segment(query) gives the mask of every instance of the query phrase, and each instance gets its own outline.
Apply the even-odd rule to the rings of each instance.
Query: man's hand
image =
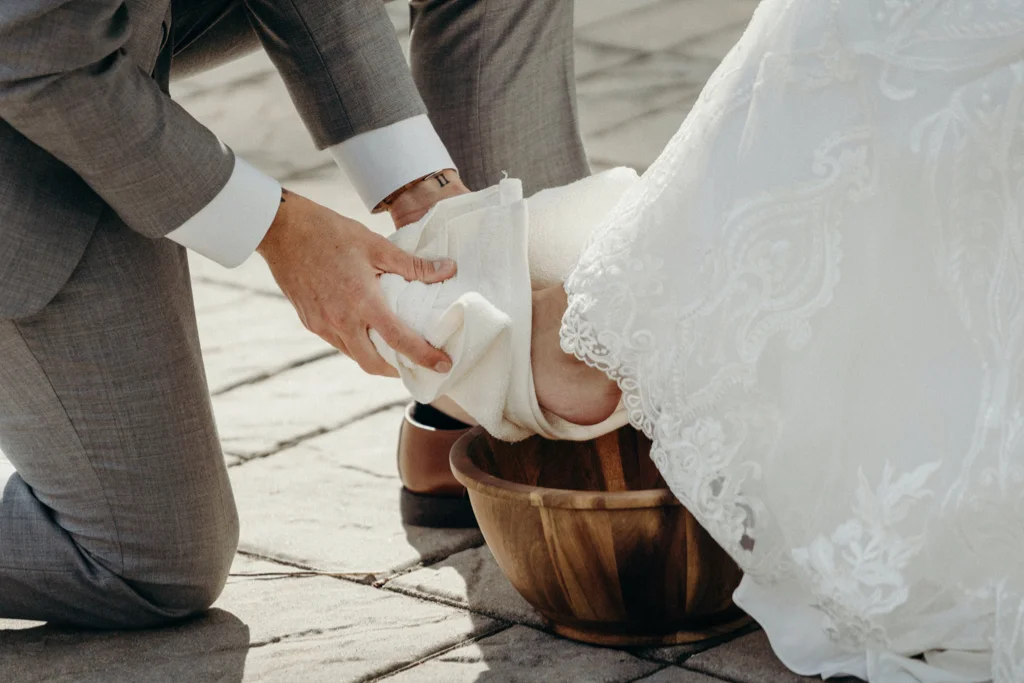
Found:
[[[443,199],[470,192],[463,183],[454,169],[446,169],[430,175],[402,191],[391,201],[385,204],[397,229],[418,221],[436,204]]]
[[[391,348],[419,365],[444,373],[451,369],[450,357],[424,340],[390,311],[377,282],[381,273],[394,273],[408,280],[435,283],[451,278],[457,270],[452,260],[433,262],[410,255],[356,221],[344,217],[299,195],[284,191],[277,216],[257,250],[266,261],[278,285],[293,305],[305,327],[357,361],[363,370],[371,374],[398,376],[376,351],[368,335],[369,329],[375,329]]]

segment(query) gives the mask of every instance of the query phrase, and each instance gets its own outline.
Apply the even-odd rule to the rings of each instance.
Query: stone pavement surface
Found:
[[[647,683],[784,682],[808,680],[789,673],[773,656],[762,632],[751,629],[724,643],[629,651],[590,647],[553,636],[502,575],[478,532],[403,527],[398,514],[399,481],[394,458],[401,408],[409,398],[398,381],[364,376],[356,365],[303,329],[258,257],[231,272],[198,257],[192,261],[195,297],[211,392],[242,521],[240,549],[227,588],[212,612],[174,628],[132,633],[81,633],[28,622],[0,621],[0,683],[47,681],[103,682],[252,681],[298,682],[391,680],[416,682],[521,681],[643,681]],[[754,8],[754,0],[577,0],[577,73],[581,123],[594,169],[623,165],[646,168],[679,125],[711,72],[741,33]],[[174,86],[174,96],[237,151],[296,190],[387,233],[388,219],[369,216],[329,157],[314,148],[266,56],[257,54]],[[407,43],[407,8],[398,2],[388,5],[400,36]],[[0,477],[11,469],[0,457]]]

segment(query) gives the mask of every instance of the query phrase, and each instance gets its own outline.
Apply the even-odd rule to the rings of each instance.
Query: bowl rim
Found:
[[[455,478],[469,490],[493,497],[526,503],[534,507],[588,510],[637,509],[682,506],[670,489],[664,488],[609,492],[605,491],[590,491],[534,486],[508,481],[483,471],[473,462],[468,453],[470,445],[477,439],[486,438],[486,431],[479,426],[472,429],[458,439],[450,451],[450,465]]]

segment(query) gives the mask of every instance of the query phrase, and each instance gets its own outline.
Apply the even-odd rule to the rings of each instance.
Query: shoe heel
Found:
[[[403,523],[408,525],[432,528],[478,528],[477,521],[468,497],[436,496],[415,493],[403,487],[401,491],[400,510]]]

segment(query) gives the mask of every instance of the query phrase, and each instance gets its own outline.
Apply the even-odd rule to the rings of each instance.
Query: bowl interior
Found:
[[[628,426],[593,440],[583,442],[551,441],[536,437],[512,444],[503,442],[487,435],[470,443],[466,453],[472,463],[485,473],[506,481],[530,486],[581,491],[601,491],[608,492],[635,491],[667,488],[666,484],[649,456],[651,442],[634,428]]]

